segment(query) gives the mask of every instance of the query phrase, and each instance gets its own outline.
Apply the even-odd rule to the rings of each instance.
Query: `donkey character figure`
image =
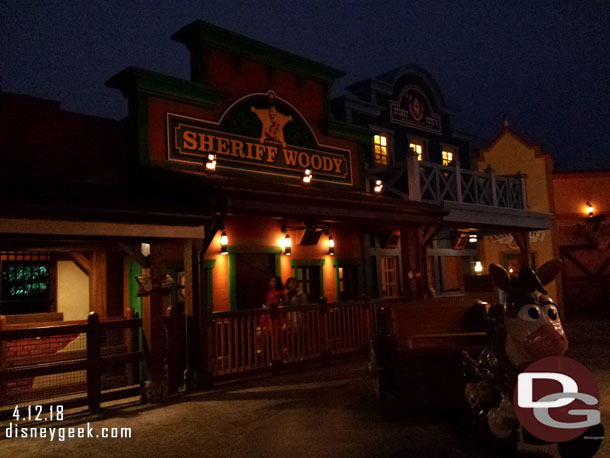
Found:
[[[562,260],[553,260],[546,263],[535,272],[529,268],[522,267],[517,278],[513,277],[501,266],[494,264],[490,265],[489,272],[495,286],[505,299],[504,303],[491,306],[486,315],[490,345],[484,349],[476,360],[463,352],[466,379],[465,397],[474,415],[476,429],[491,445],[507,453],[515,452],[519,439],[519,423],[514,411],[512,399],[519,373],[536,360],[549,356],[562,356],[567,349],[568,341],[561,323],[557,306],[544,287],[555,278],[561,269]],[[559,443],[559,451],[562,456],[592,457],[602,443],[583,445],[581,437],[572,441]],[[536,444],[545,444],[523,429],[524,442]],[[575,448],[580,449],[577,455],[572,454]]]

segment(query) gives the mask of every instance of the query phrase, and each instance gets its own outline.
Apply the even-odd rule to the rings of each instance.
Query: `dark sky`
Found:
[[[65,109],[120,119],[126,115],[127,104],[118,91],[106,88],[103,82],[124,67],[134,65],[184,78],[190,74],[186,47],[169,39],[172,33],[198,18],[342,69],[349,75],[337,82],[335,94],[351,82],[380,73],[406,63],[416,63],[428,69],[438,81],[448,102],[460,108],[459,123],[479,137],[478,143],[485,146],[499,130],[505,113],[515,128],[530,138],[542,143],[562,169],[610,168],[610,0],[448,1],[355,1],[186,0],[176,1],[106,1],[0,0],[0,72],[3,90],[61,100]]]

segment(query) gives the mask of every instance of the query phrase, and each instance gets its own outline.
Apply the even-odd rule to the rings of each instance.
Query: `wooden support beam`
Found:
[[[96,250],[92,253],[91,260],[91,268],[89,278],[90,304],[90,311],[95,312],[101,317],[106,317],[107,285],[107,255],[105,250]]]
[[[520,250],[520,266],[525,267],[530,266],[531,252],[530,244],[529,231],[517,231],[512,233],[514,239]]]
[[[424,250],[422,243],[421,229],[417,226],[404,226],[400,228],[401,240],[402,277],[403,293],[407,300],[416,300],[424,297],[425,289],[425,279],[423,254]]]
[[[81,252],[70,252],[70,256],[75,263],[83,272],[89,276],[91,275],[93,267],[92,268],[92,263],[91,259]]]
[[[162,382],[163,376],[163,356],[164,326],[165,298],[160,288],[155,288],[150,295],[142,298],[142,327],[144,338],[144,353],[148,379],[145,384],[146,399],[150,402],[160,402],[167,396]],[[164,267],[163,246],[161,242],[151,244],[150,269],[142,269],[142,275],[149,275],[153,282],[160,282],[164,274]]]

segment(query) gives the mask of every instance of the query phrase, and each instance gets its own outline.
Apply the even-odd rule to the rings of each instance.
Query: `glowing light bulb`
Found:
[[[481,261],[476,261],[474,267],[474,271],[477,273],[481,273],[483,270],[483,266]]]
[[[379,193],[382,191],[383,187],[383,185],[382,180],[376,180],[374,190],[375,193]]]

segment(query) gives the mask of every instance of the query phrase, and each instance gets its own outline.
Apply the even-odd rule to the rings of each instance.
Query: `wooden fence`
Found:
[[[379,305],[387,302],[361,302],[354,302],[331,304],[324,303],[304,306],[289,306],[226,312],[217,312],[212,314],[212,343],[211,356],[212,370],[215,380],[221,380],[263,373],[277,373],[284,369],[313,364],[329,364],[332,359],[354,355],[364,354],[371,336],[378,326],[376,309]]]
[[[24,403],[61,403],[65,408],[87,405],[92,409],[98,409],[102,402],[139,395],[140,391],[142,353],[139,349],[140,331],[143,321],[138,318],[121,318],[100,320],[97,314],[92,313],[86,321],[14,326],[7,326],[3,316],[0,320],[0,417],[10,417],[15,406]]]

